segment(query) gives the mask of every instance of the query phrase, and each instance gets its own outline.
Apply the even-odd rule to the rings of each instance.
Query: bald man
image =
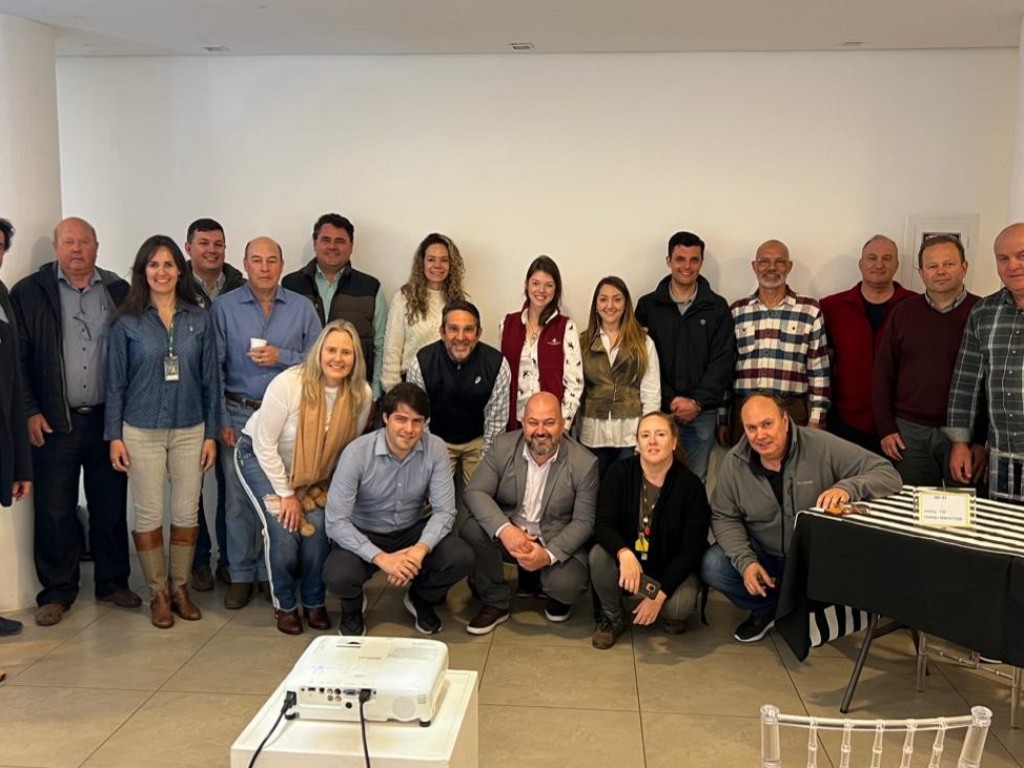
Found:
[[[306,298],[279,285],[284,263],[280,245],[269,237],[256,237],[245,246],[243,265],[248,279],[246,284],[215,299],[212,309],[217,337],[218,355],[224,386],[223,415],[220,456],[225,478],[227,544],[231,583],[225,596],[224,606],[233,610],[244,607],[251,599],[255,581],[269,601],[270,595],[267,571],[262,552],[262,528],[240,482],[234,466],[234,448],[237,435],[261,404],[266,387],[273,378],[287,368],[300,362],[316,340],[321,325],[314,309]]]
[[[983,463],[971,449],[978,410],[987,404],[989,426],[988,437],[989,497],[1020,503],[1024,502],[1024,487],[1021,482],[1024,472],[1024,367],[1024,345],[1021,341],[1022,315],[1024,311],[1024,223],[1015,223],[1005,228],[996,238],[994,244],[997,272],[1004,287],[980,301],[972,308],[965,327],[953,375],[948,405],[946,434],[951,438],[950,470],[954,480],[967,484],[975,482],[985,471]],[[982,399],[982,383],[987,397]]]
[[[596,457],[574,441],[562,440],[565,427],[560,400],[550,393],[540,391],[526,402],[522,429],[498,435],[463,494],[470,515],[460,533],[475,551],[474,586],[483,605],[466,627],[469,634],[485,635],[510,618],[511,590],[504,577],[503,561],[516,564],[520,575],[519,592],[542,590],[547,599],[545,617],[553,623],[568,620],[573,602],[587,586],[587,545],[594,527],[598,480]],[[523,589],[526,581],[537,583],[528,590]]]
[[[722,593],[739,608],[750,611],[750,616],[735,629],[734,638],[741,643],[757,642],[773,627],[778,594],[777,585],[782,575],[797,512],[814,506],[827,508],[842,503],[891,495],[901,490],[901,478],[886,459],[824,431],[796,426],[774,394],[755,393],[745,399],[739,411],[745,436],[724,458],[711,499],[711,525],[717,542],[705,554],[700,574],[704,583]]]
[[[79,561],[81,548],[77,515],[79,484],[83,476],[89,512],[89,536],[94,565],[95,598],[127,609],[142,605],[139,597],[128,589],[129,566],[126,515],[127,478],[110,466],[109,445],[103,438],[107,332],[112,316],[128,294],[129,285],[114,273],[97,267],[98,243],[94,227],[79,217],[61,220],[53,233],[56,259],[14,285],[11,298],[19,332],[23,386],[35,477],[35,567],[42,589],[37,596],[36,623],[44,627],[58,623],[77,598],[80,580]]]
[[[830,350],[831,374],[831,406],[829,412],[829,429],[835,434],[875,452],[881,452],[881,436],[876,428],[872,404],[872,370],[883,331],[895,306],[917,294],[900,285],[895,278],[899,265],[897,244],[885,235],[875,234],[863,244],[858,266],[862,278],[853,288],[824,297],[820,303]]]

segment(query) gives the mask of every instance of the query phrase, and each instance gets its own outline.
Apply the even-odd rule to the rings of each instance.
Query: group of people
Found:
[[[481,342],[481,314],[464,292],[465,264],[451,237],[430,233],[414,252],[409,279],[388,305],[378,279],[353,268],[354,227],[348,218],[329,212],[312,227],[313,260],[285,276],[282,248],[266,236],[245,244],[242,273],[225,263],[225,230],[212,218],[191,223],[183,249],[160,234],[141,244],[128,282],[97,265],[97,232],[82,218],[63,219],[53,233],[56,259],[0,294],[0,367],[16,373],[0,381],[0,503],[23,497],[34,487],[38,624],[55,625],[78,597],[81,538],[76,511],[83,472],[97,599],[127,609],[142,603],[128,585],[127,489],[135,507],[134,544],[150,591],[151,623],[162,628],[202,617],[190,594],[226,582],[225,607],[243,608],[258,589],[273,605],[275,626],[286,634],[331,627],[326,594],[341,600],[340,632],[364,633],[364,583],[379,569],[400,588],[418,631],[435,634],[449,587],[466,577],[479,606],[466,629],[485,635],[510,617],[512,594],[504,564],[517,567],[516,595],[543,598],[546,618],[560,623],[592,584],[595,648],[609,648],[630,623],[682,632],[703,581],[751,613],[734,634],[742,642],[758,641],[772,625],[775,596],[797,510],[892,494],[903,484],[980,483],[990,465],[993,493],[1020,500],[1021,414],[1011,398],[1024,395],[1014,322],[1024,306],[1024,225],[1009,226],[996,240],[997,270],[1006,287],[983,301],[963,288],[968,263],[958,238],[942,234],[923,241],[916,260],[926,292],[918,296],[894,281],[899,258],[893,240],[876,234],[862,248],[857,286],[819,301],[796,294],[786,282],[793,265],[786,244],[772,239],[757,247],[752,266],[759,288],[730,307],[702,275],[705,244],[695,233],[678,232],[667,242],[667,276],[635,305],[625,281],[612,275],[597,282],[583,332],[561,311],[562,277],[555,260],[541,255],[527,269],[522,307],[502,318],[499,348]],[[218,566],[202,503],[203,474],[216,468]],[[709,456],[716,441],[729,448],[709,502],[705,487]],[[12,245],[14,227],[0,219],[1,254]],[[456,472],[464,486],[465,521],[456,514]],[[17,622],[0,619],[0,634],[17,632]]]

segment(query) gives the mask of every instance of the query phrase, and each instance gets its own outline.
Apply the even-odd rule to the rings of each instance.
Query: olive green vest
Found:
[[[640,417],[642,408],[639,389],[641,377],[637,360],[618,353],[614,365],[610,365],[608,355],[599,336],[595,336],[591,344],[582,349],[582,356],[585,384],[583,403],[583,415],[588,418],[603,419],[611,418],[619,419]]]

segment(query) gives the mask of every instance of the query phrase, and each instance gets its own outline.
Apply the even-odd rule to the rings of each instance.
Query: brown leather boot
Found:
[[[174,622],[169,595],[167,589],[167,570],[162,528],[144,532],[133,531],[133,537],[139,559],[146,581],[152,592],[151,609],[151,621],[154,626],[163,629],[172,627]]]
[[[187,585],[191,572],[194,552],[199,533],[199,526],[181,527],[172,525],[170,529],[170,563],[171,605],[173,610],[183,619],[192,621],[201,619],[201,611],[191,600]]]

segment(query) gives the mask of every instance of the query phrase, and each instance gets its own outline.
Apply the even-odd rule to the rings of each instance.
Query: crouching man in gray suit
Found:
[[[548,392],[534,394],[526,404],[522,430],[498,435],[463,494],[470,515],[460,533],[473,550],[476,558],[473,580],[483,606],[466,627],[470,634],[485,635],[510,617],[511,587],[505,582],[503,561],[517,564],[521,576],[520,591],[530,574],[539,574],[539,586],[547,596],[545,615],[552,623],[568,620],[572,603],[587,587],[587,544],[593,531],[598,483],[597,460],[589,451],[573,441],[563,441],[564,424],[559,400]]]

